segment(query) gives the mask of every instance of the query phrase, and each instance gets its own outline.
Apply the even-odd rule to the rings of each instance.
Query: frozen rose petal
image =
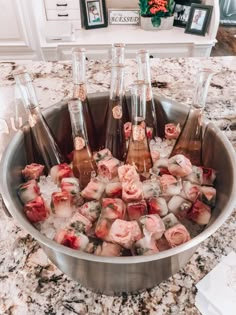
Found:
[[[100,217],[96,225],[95,231],[95,235],[99,238],[105,240],[109,242],[111,239],[109,235],[109,234],[111,227],[113,221],[105,218],[104,217]]]
[[[192,171],[192,165],[189,159],[184,156],[184,155],[179,154],[172,157],[168,160],[168,169],[171,174],[175,176],[178,176],[183,177],[189,175]]]
[[[92,178],[88,184],[81,193],[82,197],[88,200],[99,200],[101,197],[105,189],[105,185],[100,180],[99,182],[96,178]]]
[[[168,213],[168,209],[166,201],[163,197],[158,197],[156,198],[152,198],[148,200],[148,214],[157,214],[162,217],[163,216],[164,216]]]
[[[118,168],[118,173],[119,179],[122,183],[125,182],[135,181],[139,181],[139,175],[136,170],[135,166],[129,165],[123,165]]]
[[[31,163],[33,164],[26,165],[22,172],[23,177],[27,180],[32,179],[39,179],[39,177],[43,175],[45,166],[40,164],[35,163]]]
[[[105,177],[110,180],[117,176],[118,174],[118,168],[120,164],[119,160],[115,158],[111,157],[112,158],[106,158],[98,162],[98,172],[101,176]]]
[[[159,249],[158,249],[154,240],[150,238],[145,237],[137,241],[134,245],[135,254],[138,255],[150,255],[155,254],[159,252]]]
[[[90,220],[78,212],[74,214],[70,220],[69,224],[70,228],[72,228],[74,229],[76,233],[85,233],[87,234],[90,230],[92,228],[92,224]]]
[[[79,212],[88,219],[92,222],[96,221],[98,218],[101,212],[101,206],[99,201],[90,201],[85,203],[80,207],[78,209]]]
[[[159,180],[160,180],[160,184],[162,193],[164,195],[175,195],[180,193],[182,188],[181,182],[177,180],[174,176],[166,174],[165,174],[161,176]]]
[[[71,168],[68,164],[64,163],[62,164],[56,165],[52,167],[50,171],[50,175],[54,183],[59,184],[61,182],[62,178],[71,177],[73,177],[73,173]]]
[[[191,201],[192,202],[196,201],[196,200],[198,197],[199,196],[201,187],[199,185],[193,184],[189,181],[183,181],[183,195],[186,199]]]
[[[184,180],[185,180],[189,181],[194,184],[202,185],[203,181],[203,169],[201,167],[195,166],[193,164],[192,169],[192,173],[191,173],[185,177],[184,176]]]
[[[110,257],[117,257],[121,256],[122,248],[120,245],[107,242],[104,241],[95,251],[94,254],[99,256]]]
[[[118,219],[125,219],[126,207],[124,203],[121,199],[117,198],[103,198],[102,203],[102,207],[101,216],[108,219],[113,220],[120,218]]]
[[[176,125],[172,123],[169,123],[165,125],[165,138],[168,139],[177,139],[180,133],[180,125],[178,124]]]
[[[38,184],[36,180],[32,179],[25,183],[21,184],[18,188],[18,193],[21,200],[23,204],[25,204],[30,201],[34,199],[38,196],[39,196],[40,192]]]
[[[54,214],[58,217],[67,218],[71,216],[72,214],[73,209],[72,206],[72,199],[71,194],[66,191],[62,191],[64,192],[54,192],[52,195],[51,204],[51,208]]]
[[[105,148],[105,149],[99,151],[94,154],[93,157],[96,163],[97,163],[102,160],[106,158],[112,157],[112,155],[109,149]]]
[[[215,206],[216,198],[216,189],[214,187],[208,186],[201,186],[200,188],[201,192],[200,196],[200,200],[211,207],[213,207]]]
[[[109,234],[110,238],[112,242],[120,245],[128,249],[130,249],[135,241],[139,240],[142,236],[142,233],[138,224],[137,221],[126,221],[118,219],[116,220],[115,220],[111,227]]]
[[[199,200],[197,200],[193,205],[189,212],[188,211],[187,217],[193,221],[200,225],[205,225],[209,223],[211,216],[211,211],[210,207]]]
[[[137,181],[135,182],[123,182],[122,185],[122,198],[125,202],[129,202],[138,201],[143,199],[143,187],[141,182]]]
[[[178,218],[182,218],[186,216],[187,212],[188,212],[192,205],[192,203],[181,197],[176,195],[177,196],[173,196],[168,202],[168,208],[171,213],[175,214]]]
[[[85,250],[89,242],[89,240],[87,236],[81,233],[76,233],[74,229],[63,229],[58,231],[54,239],[56,242],[67,247],[78,250]]]
[[[48,217],[49,213],[49,211],[46,206],[43,199],[39,196],[38,196],[33,200],[32,200],[26,204],[25,203],[24,210],[24,211],[26,215],[31,222],[36,223],[42,221],[43,221]]]
[[[176,216],[172,213],[169,213],[169,214],[162,218],[162,220],[166,228],[167,229],[168,229],[173,226],[179,223],[180,223]]]
[[[205,167],[201,167],[203,171],[203,180],[202,184],[204,185],[211,186],[213,185],[216,178],[216,171],[214,169]]]
[[[144,235],[147,236],[151,237],[152,239],[157,240],[161,238],[165,230],[165,226],[161,218],[157,215],[151,214],[153,215],[147,215],[140,218],[139,221],[141,224],[143,231]]]
[[[143,216],[147,214],[147,205],[145,200],[141,200],[141,201],[130,203],[127,204],[127,211],[129,219],[130,220],[137,220],[142,216]]]
[[[120,198],[122,195],[122,186],[121,182],[111,182],[113,183],[109,183],[106,185],[105,192],[107,197],[116,198]]]
[[[160,194],[160,186],[159,181],[155,180],[147,180],[142,182],[142,186],[144,199],[148,199],[158,197]]]
[[[164,234],[170,246],[171,247],[175,247],[184,243],[190,240],[190,235],[188,231],[183,224],[177,224],[166,230]]]

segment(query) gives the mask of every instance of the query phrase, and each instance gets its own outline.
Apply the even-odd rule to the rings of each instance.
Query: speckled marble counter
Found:
[[[34,239],[17,225],[14,219],[7,217],[0,208],[0,314],[27,315],[43,315],[92,314],[116,315],[143,314],[160,315],[164,314],[185,315],[191,315],[200,314],[194,305],[196,290],[195,284],[203,277],[220,261],[221,257],[236,249],[236,211],[214,235],[204,242],[200,246],[184,269],[154,288],[135,295],[128,295],[124,294],[120,297],[110,297],[93,293],[68,278],[49,261]],[[152,79],[157,82],[158,87],[154,88],[154,92],[171,98],[188,106],[191,102],[196,74],[200,65],[212,68],[216,71],[209,90],[206,111],[206,117],[216,123],[226,134],[236,149],[236,57],[221,57],[223,58],[193,59],[151,59]],[[18,67],[24,66],[32,73],[41,107],[46,107],[71,96],[72,89],[71,68],[70,63],[54,63],[35,62],[31,63],[0,63],[0,143],[1,151],[24,118],[18,117],[17,104],[12,71]],[[110,74],[110,66],[108,62],[99,62],[89,61],[88,66],[88,92],[105,91],[109,88]],[[126,74],[126,85],[131,84],[136,75],[136,63],[132,60],[127,60]]]

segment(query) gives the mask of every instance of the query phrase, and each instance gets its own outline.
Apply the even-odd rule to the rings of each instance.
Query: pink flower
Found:
[[[98,218],[101,212],[101,206],[99,201],[91,201],[84,203],[80,208],[79,206],[78,211],[84,216],[92,222],[96,221]]]
[[[155,240],[157,240],[161,238],[165,230],[165,226],[161,218],[156,214],[150,214],[152,215],[147,215],[140,218],[139,220],[142,226],[143,232],[145,236],[148,236]]]
[[[25,179],[38,179],[43,173],[45,166],[40,164],[35,163],[31,163],[33,164],[26,165],[24,169],[22,170],[22,174]]]
[[[91,179],[87,186],[85,187],[81,193],[81,196],[86,199],[89,200],[99,200],[101,197],[105,189],[105,185],[100,180],[99,182],[96,178],[92,178],[94,179]]]
[[[180,125],[178,124],[176,125],[172,123],[170,123],[165,125],[165,138],[168,139],[177,139],[180,133]]]
[[[115,158],[111,157],[112,158],[107,158],[102,160],[98,162],[98,173],[103,176],[110,180],[118,175],[118,167],[120,164],[119,160]]]
[[[18,189],[18,193],[22,202],[23,203],[25,204],[30,201],[36,198],[40,194],[40,190],[38,184],[35,179],[32,179],[27,182],[20,185]]]
[[[123,182],[122,185],[122,198],[125,202],[138,201],[143,199],[143,190],[142,183],[138,181],[134,182],[132,181],[130,182]]]
[[[118,174],[119,178],[122,183],[125,182],[135,181],[139,181],[139,175],[136,170],[135,166],[134,166],[127,164],[125,165],[123,165],[118,168]]]
[[[145,200],[141,200],[141,201],[130,203],[127,204],[127,212],[130,220],[138,220],[140,217],[145,215],[146,213],[147,215],[147,205]]]
[[[66,191],[61,191],[63,192],[56,192],[52,193],[51,207],[53,212],[56,216],[66,218],[71,216],[72,214],[72,197],[70,193]]]
[[[78,250],[85,250],[89,242],[89,240],[87,236],[81,233],[76,232],[73,228],[65,228],[67,229],[62,229],[58,231],[54,239],[56,242],[70,248]]]
[[[187,230],[184,225],[180,224],[177,224],[173,226],[165,231],[164,235],[168,242],[171,247],[175,247],[184,243],[190,240],[191,239],[190,236],[189,232]]]
[[[108,219],[113,220],[120,218],[118,219],[124,219],[126,210],[126,207],[124,203],[121,199],[117,198],[103,198],[102,201],[102,209],[101,216]]]
[[[121,182],[111,182],[106,185],[105,192],[107,197],[116,198],[120,198],[122,195],[122,186]]]
[[[192,165],[189,159],[184,156],[185,155],[179,154],[172,157],[168,160],[168,169],[171,174],[175,176],[179,176],[181,177],[189,175],[192,171]]]
[[[42,221],[43,221],[48,217],[49,213],[48,209],[46,207],[43,199],[39,196],[38,195],[35,199],[27,203],[24,207],[24,211],[26,215],[31,222],[36,223]]]
[[[135,241],[141,239],[142,235],[142,233],[138,224],[137,221],[126,221],[118,219],[116,220],[115,220],[111,227],[109,234],[110,238],[113,243],[116,243],[128,249],[130,249]]]

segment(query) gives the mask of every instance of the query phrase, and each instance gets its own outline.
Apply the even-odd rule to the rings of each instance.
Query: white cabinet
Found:
[[[36,26],[34,22],[34,19],[30,10],[31,6],[31,0],[0,0],[0,60],[25,59],[32,60],[41,58],[41,50],[37,41],[37,33]]]

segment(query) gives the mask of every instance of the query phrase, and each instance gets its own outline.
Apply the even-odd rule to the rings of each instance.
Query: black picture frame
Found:
[[[200,0],[175,0],[174,17],[174,26],[184,28],[186,27],[189,16],[191,6],[194,2],[196,4],[200,4],[203,2]]]
[[[105,0],[82,0],[82,14],[84,19],[84,23],[85,29],[92,29],[106,27],[108,26],[107,12]]]
[[[191,7],[188,21],[186,26],[185,33],[193,34],[201,36],[205,36],[208,27],[211,19],[213,8],[213,6],[209,5],[202,5],[192,4]]]

